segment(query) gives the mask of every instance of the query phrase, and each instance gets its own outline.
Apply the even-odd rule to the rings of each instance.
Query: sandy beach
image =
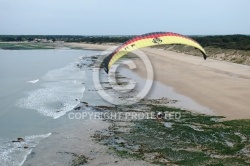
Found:
[[[92,79],[86,79],[83,84],[85,87],[84,95],[80,103],[75,108],[56,120],[56,127],[49,130],[51,135],[40,142],[37,146],[33,147],[23,164],[24,166],[33,165],[80,165],[84,164],[89,165],[153,165],[155,160],[164,163],[168,163],[175,160],[164,157],[159,153],[156,144],[155,154],[146,150],[140,140],[143,139],[146,133],[148,139],[142,140],[148,145],[152,139],[157,142],[162,141],[169,144],[163,144],[168,147],[177,148],[176,152],[181,152],[183,148],[182,145],[178,149],[175,143],[179,143],[186,139],[187,142],[193,141],[193,134],[202,134],[201,138],[205,137],[209,140],[215,141],[202,127],[207,127],[206,120],[209,117],[209,123],[216,123],[216,117],[203,116],[204,111],[195,111],[199,114],[193,114],[194,109],[187,109],[188,105],[193,101],[206,108],[208,108],[213,111],[206,114],[224,116],[228,119],[250,119],[250,112],[248,112],[250,91],[250,67],[242,65],[215,60],[209,58],[205,61],[202,57],[198,57],[154,48],[148,48],[142,50],[149,58],[152,64],[154,71],[154,79],[157,84],[161,84],[164,86],[156,86],[151,91],[156,91],[156,96],[161,99],[152,100],[148,99],[143,100],[137,106],[136,104],[131,107],[112,107],[103,105],[103,101],[94,88]],[[163,123],[159,123],[153,120],[150,123],[142,125],[145,129],[137,130],[138,134],[133,133],[136,128],[134,121],[124,118],[120,120],[76,118],[72,120],[69,115],[78,115],[85,112],[109,112],[114,113],[120,110],[131,113],[146,112],[151,109],[147,104],[151,105],[175,103],[179,103],[179,99],[174,96],[169,95],[167,90],[159,90],[161,87],[166,88],[170,87],[177,93],[192,99],[183,104],[184,110],[190,110],[193,112],[185,111],[180,113],[183,115],[182,122],[182,127],[179,120]],[[88,62],[94,63],[96,59],[92,57],[85,57],[74,64],[80,69],[86,71],[86,78],[90,78],[94,75],[92,69]],[[115,45],[102,45],[71,43],[64,43],[64,47],[94,50],[105,50]],[[130,78],[134,79],[133,75],[142,80],[145,79],[145,68],[140,59],[132,58],[137,66],[139,70],[129,70]],[[223,134],[229,133],[224,126],[225,131],[219,131],[218,138],[221,141],[225,140]],[[210,125],[209,133],[212,128],[217,133],[216,125]],[[196,139],[198,146],[204,145],[204,142],[200,142]],[[166,135],[158,137],[153,137],[164,132]],[[179,126],[174,130],[170,129],[172,125]],[[179,139],[173,139],[175,134],[176,130]],[[237,128],[233,127],[231,134],[236,132]],[[246,152],[242,152],[242,156],[250,155]],[[148,131],[151,127],[154,128],[155,132]],[[142,121],[136,121],[136,125],[144,122]],[[184,143],[186,147],[190,148],[190,144]],[[183,131],[191,136],[182,135]],[[245,136],[239,138],[245,142]],[[192,130],[186,129],[189,124]],[[196,148],[197,152],[202,153],[199,149]],[[236,140],[230,140],[236,144]],[[126,79],[126,73],[120,73],[125,75]],[[210,146],[208,141],[206,145]],[[139,155],[137,158],[133,155]],[[131,153],[127,152],[128,148]],[[224,146],[232,146],[227,144]]]
[[[224,116],[228,119],[250,119],[250,98],[249,100],[250,92],[250,66],[243,65],[222,61],[211,59],[204,60],[201,55],[201,57],[192,56],[156,48],[147,48],[142,51],[149,57],[154,69],[155,80],[172,87],[177,92],[191,98],[201,104],[213,110],[215,115]],[[113,45],[76,44],[69,44],[88,49],[101,50],[105,50]],[[144,77],[144,73],[137,73],[141,76]],[[140,68],[145,66],[139,65],[136,66]]]
[[[205,61],[202,57],[191,56],[180,53],[171,52],[157,49],[144,49],[143,51],[148,55],[154,68],[155,76],[155,80],[159,81],[169,86],[172,86],[178,92],[193,99],[199,103],[212,109],[216,115],[220,115],[224,116],[228,119],[250,119],[250,98],[249,100],[250,92],[250,67],[248,66],[210,59],[209,58]]]

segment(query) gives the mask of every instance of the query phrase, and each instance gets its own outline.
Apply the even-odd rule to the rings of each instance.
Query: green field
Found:
[[[22,42],[24,43],[18,42],[19,43],[15,42],[5,42],[3,43],[4,42],[0,43],[0,49],[11,50],[23,50],[38,49],[52,49],[56,48],[51,44],[47,43],[32,43],[28,42],[30,43]]]

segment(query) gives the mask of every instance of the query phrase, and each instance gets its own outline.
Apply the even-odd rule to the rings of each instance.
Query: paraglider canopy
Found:
[[[189,46],[191,46],[200,50],[203,55],[204,59],[206,59],[206,53],[205,51],[199,43],[188,37],[176,33],[168,32],[157,32],[153,33],[148,33],[143,35],[137,36],[127,41],[118,47],[109,55],[103,60],[102,65],[107,74],[112,65],[123,56],[132,51],[141,48],[152,46],[168,44],[181,44]]]

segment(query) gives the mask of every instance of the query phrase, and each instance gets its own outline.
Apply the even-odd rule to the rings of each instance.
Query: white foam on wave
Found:
[[[34,80],[28,81],[26,82],[34,84],[36,83],[40,80],[38,79]]]
[[[50,133],[42,135],[38,135],[28,136],[24,137],[24,141],[22,142],[13,142],[10,140],[1,140],[0,138],[0,159],[1,163],[0,165],[9,166],[21,166],[24,162],[29,154],[30,154],[32,150],[41,140],[50,136],[52,134]],[[26,149],[24,148],[25,146],[29,148]]]
[[[51,117],[55,119],[58,118],[74,108],[79,102],[85,89],[82,83],[85,78],[85,72],[76,67],[77,66],[73,63],[62,68],[54,70],[49,71],[45,76],[41,78],[41,84],[42,88],[36,90],[28,93],[28,96],[19,100],[17,106],[28,109],[32,109],[36,110],[43,115]]]

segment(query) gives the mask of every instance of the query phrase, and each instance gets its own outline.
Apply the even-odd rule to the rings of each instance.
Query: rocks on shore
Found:
[[[22,142],[26,141],[22,138],[21,137],[17,138],[17,140],[13,140],[12,142]]]

